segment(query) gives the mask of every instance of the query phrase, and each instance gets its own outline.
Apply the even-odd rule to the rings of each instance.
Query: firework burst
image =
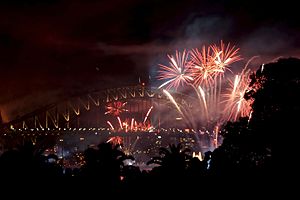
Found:
[[[239,52],[239,48],[235,48],[235,46],[230,46],[230,44],[229,42],[226,46],[221,40],[220,45],[220,46],[215,45],[215,44],[211,46],[212,49],[215,55],[214,60],[216,67],[216,71],[219,72],[224,73],[226,69],[230,69],[228,67],[229,65],[242,59],[238,53]]]
[[[118,136],[113,136],[115,137],[111,137],[109,140],[108,139],[106,143],[110,143],[114,145],[121,145],[123,142],[123,138]]]
[[[188,54],[185,49],[182,53],[177,51],[175,57],[172,55],[168,55],[168,57],[170,61],[168,66],[160,64],[160,69],[158,77],[159,80],[166,80],[166,82],[165,82],[158,87],[160,88],[166,86],[167,89],[175,88],[175,90],[177,90],[179,86],[183,86],[188,84],[189,82],[193,81],[192,74],[190,70],[190,68],[188,60]]]
[[[218,137],[218,133],[223,123],[229,120],[235,121],[240,117],[250,116],[251,112],[251,102],[245,100],[244,95],[248,90],[250,70],[246,70],[247,66],[252,59],[250,59],[241,73],[235,76],[235,79],[228,82],[224,80],[227,71],[233,72],[230,69],[232,64],[242,59],[239,53],[239,49],[229,43],[225,44],[222,40],[219,44],[215,44],[193,49],[186,53],[186,51],[180,53],[176,50],[176,57],[168,56],[170,60],[170,66],[160,65],[159,80],[167,80],[159,88],[167,86],[163,91],[185,122],[192,122],[186,124],[193,129],[198,130],[203,128],[214,135],[215,147],[219,146]],[[179,86],[184,87],[182,91],[189,92],[193,89],[196,97],[199,103],[193,104],[191,109],[181,103],[177,103],[169,89],[173,88],[177,89]],[[224,86],[226,89],[222,89]],[[186,95],[190,96],[190,93]]]
[[[250,70],[243,70],[241,74],[235,75],[234,81],[230,80],[229,81],[229,87],[227,90],[228,92],[223,96],[227,99],[224,102],[226,103],[224,111],[227,113],[227,120],[231,120],[235,121],[240,117],[245,117],[249,116],[252,110],[251,107],[251,101],[248,101],[244,98],[245,94],[249,89],[250,80],[249,76],[250,74]]]
[[[136,132],[140,131],[145,132],[149,131],[153,129],[153,127],[151,123],[151,120],[148,119],[150,113],[153,108],[153,107],[154,106],[150,107],[143,121],[138,121],[134,118],[126,118],[122,120],[118,115],[116,118],[115,127],[110,121],[106,121],[109,126],[111,131],[123,131],[127,133],[128,132]]]
[[[115,116],[119,116],[122,112],[126,112],[128,111],[125,107],[127,103],[128,102],[124,102],[116,101],[118,102],[113,102],[108,104],[106,107],[107,111],[106,110],[105,115],[107,114],[111,114]]]
[[[190,52],[191,58],[190,63],[192,74],[193,80],[194,78],[193,84],[197,86],[201,85],[203,83],[208,86],[212,85],[212,83],[214,80],[213,78],[215,74],[215,65],[212,52],[210,47],[206,48],[204,45],[201,50],[197,49],[192,49]]]

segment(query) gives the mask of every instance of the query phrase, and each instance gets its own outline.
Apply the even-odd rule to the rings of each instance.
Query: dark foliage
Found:
[[[274,63],[263,65],[256,73],[251,76],[252,80],[250,84],[251,89],[245,96],[246,99],[254,99],[252,119],[245,118],[235,123],[228,123],[223,131],[224,141],[220,148],[216,149],[213,153],[211,164],[211,173],[218,175],[260,176],[277,175],[283,176],[287,173],[292,173],[296,172],[295,164],[297,163],[297,152],[296,148],[297,144],[296,136],[298,131],[299,115],[300,108],[299,104],[300,100],[300,59],[291,58],[287,59],[281,59]]]

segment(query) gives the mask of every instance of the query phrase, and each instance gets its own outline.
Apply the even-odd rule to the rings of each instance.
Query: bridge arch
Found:
[[[155,88],[151,87],[139,86],[131,86],[108,89],[96,91],[85,94],[78,96],[56,103],[45,106],[40,109],[34,111],[23,116],[19,118],[2,125],[2,128],[9,129],[19,130],[24,129],[46,130],[62,128],[74,128],[70,126],[70,122],[75,119],[79,117],[82,113],[90,111],[91,109],[107,105],[107,103],[118,101],[125,101],[135,99],[145,99],[160,100],[164,102],[169,102],[169,99],[163,94],[162,90]],[[176,93],[176,99],[181,102],[185,101],[186,97],[179,93]]]

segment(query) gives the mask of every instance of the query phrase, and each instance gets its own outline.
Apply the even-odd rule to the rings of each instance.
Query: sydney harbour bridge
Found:
[[[208,134],[199,134],[197,130],[192,129],[186,121],[179,114],[169,98],[160,89],[137,85],[96,91],[66,99],[59,102],[47,105],[43,107],[9,122],[1,125],[1,145],[2,150],[10,148],[29,139],[35,143],[40,142],[47,146],[56,145],[56,151],[65,157],[75,151],[82,151],[88,147],[95,146],[101,142],[116,141],[122,143],[124,150],[131,154],[140,154],[153,156],[154,149],[174,143],[181,143],[196,152],[209,150],[211,145],[211,141]],[[192,99],[180,93],[174,93],[173,95],[177,102],[182,105],[192,106]]]

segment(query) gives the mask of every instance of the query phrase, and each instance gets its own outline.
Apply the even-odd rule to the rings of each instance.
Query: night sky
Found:
[[[241,48],[240,52],[245,61],[253,56],[260,56],[255,62],[259,64],[270,61],[279,56],[295,56],[300,57],[300,27],[296,17],[299,12],[298,6],[288,0],[279,2],[275,1],[262,3],[261,1],[214,1],[184,0],[163,1],[153,0],[144,1],[132,0],[81,0],[0,0],[0,11],[0,107],[4,120],[9,120],[37,108],[68,96],[83,93],[89,90],[137,84],[140,76],[142,81],[148,82],[149,74],[152,80],[151,84],[155,85],[155,73],[159,63],[167,63],[166,54],[173,53],[178,49],[199,47],[203,44],[219,43],[221,39],[226,42],[230,42]]]

